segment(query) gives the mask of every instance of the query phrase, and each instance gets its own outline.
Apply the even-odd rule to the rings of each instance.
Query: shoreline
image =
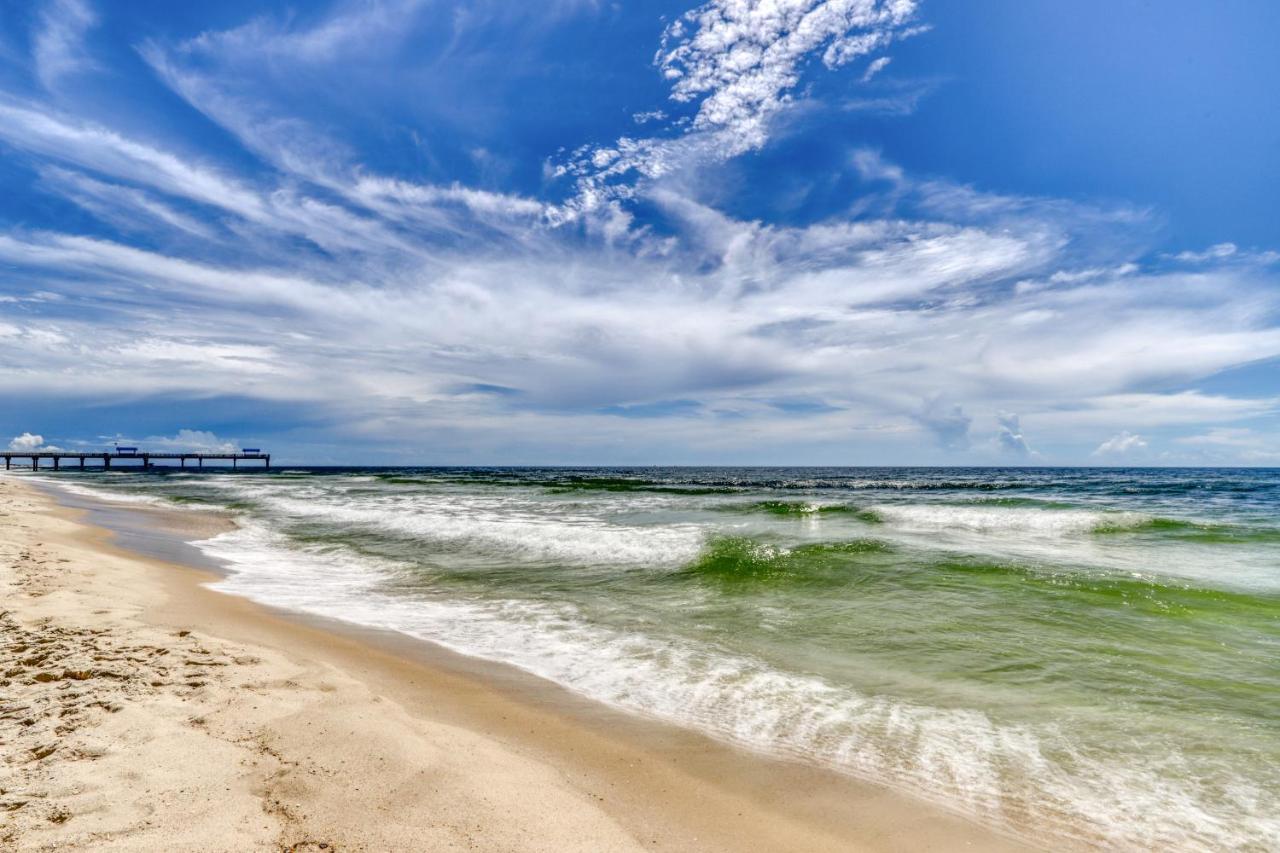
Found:
[[[6,606],[22,623],[59,619],[130,641],[145,637],[158,648],[194,643],[229,647],[220,666],[205,665],[196,687],[142,689],[119,700],[124,709],[84,728],[98,732],[127,712],[172,723],[183,749],[216,753],[246,836],[211,840],[192,835],[197,849],[418,849],[601,850],[1016,850],[1026,846],[927,802],[821,768],[746,752],[694,732],[611,709],[511,667],[461,655],[403,635],[269,608],[204,587],[218,576],[175,560],[139,554],[127,537],[85,523],[89,510],[62,507],[41,488],[0,477],[4,557],[39,547],[49,570],[7,568],[5,580],[21,592],[6,595]],[[172,836],[124,819],[125,804],[108,802],[81,815],[72,808],[61,822],[25,820],[33,801],[4,815],[0,838],[13,825],[19,847],[173,844]],[[71,746],[26,763],[55,780],[60,773],[82,787],[107,764],[138,776],[139,754],[117,747],[97,757],[74,758]],[[169,791],[188,827],[200,806],[180,771]],[[186,514],[131,506],[120,514],[154,519]],[[124,591],[124,601],[105,613],[100,605]]]

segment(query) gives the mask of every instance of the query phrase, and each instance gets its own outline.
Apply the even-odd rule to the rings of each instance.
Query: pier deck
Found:
[[[233,468],[237,468],[239,461],[262,461],[264,470],[270,467],[271,454],[258,452],[248,453],[186,453],[134,452],[24,451],[0,451],[5,463],[5,469],[10,470],[14,459],[29,460],[32,470],[39,470],[41,460],[52,460],[51,470],[61,470],[63,461],[78,461],[78,469],[86,468],[86,461],[99,463],[99,467],[110,469],[113,463],[123,461],[138,463],[127,467],[149,469],[155,467],[154,460],[179,460],[179,468],[185,468],[188,461],[194,461],[197,468],[203,468],[206,461],[230,461]]]

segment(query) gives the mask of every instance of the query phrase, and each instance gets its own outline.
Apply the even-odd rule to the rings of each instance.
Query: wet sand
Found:
[[[214,514],[113,506],[61,495],[65,507],[18,477],[0,477],[0,753],[0,845],[17,849],[244,850],[790,850],[823,851],[1015,850],[1027,847],[928,804],[884,788],[806,765],[751,754],[685,730],[608,709],[512,668],[468,658],[400,635],[271,610],[206,588],[218,569],[184,541],[210,535],[231,522]]]

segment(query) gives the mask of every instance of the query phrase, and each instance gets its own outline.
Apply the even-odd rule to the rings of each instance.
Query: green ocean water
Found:
[[[64,475],[56,482],[117,500],[233,508],[243,527],[200,545],[231,569],[221,589],[265,602],[395,630],[525,669],[601,702],[694,728],[762,752],[789,756],[888,784],[1041,841],[1052,834],[1117,849],[1280,850],[1280,472],[1264,470],[982,469],[684,469],[308,469],[260,474],[98,472]]]

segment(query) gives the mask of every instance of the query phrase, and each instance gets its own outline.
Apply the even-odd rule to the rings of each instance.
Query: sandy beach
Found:
[[[1019,849],[1017,844],[922,802],[818,769],[748,754],[694,734],[603,709],[514,671],[407,642],[294,618],[203,588],[209,573],[124,550],[109,531],[84,523],[82,511],[62,507],[42,491],[9,476],[0,480],[0,629],[4,630],[0,685],[0,846],[21,850],[877,850]],[[229,522],[207,514],[143,512],[144,525],[183,527],[188,538],[212,533]]]

